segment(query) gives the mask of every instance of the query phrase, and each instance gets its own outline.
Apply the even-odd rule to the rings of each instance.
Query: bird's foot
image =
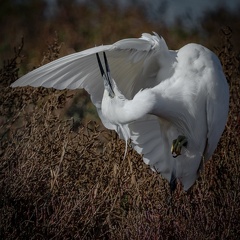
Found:
[[[188,142],[186,137],[181,135],[179,135],[177,139],[173,140],[173,142],[171,148],[171,152],[174,158],[179,157],[177,156],[181,155],[181,151],[183,146],[186,147],[187,147]]]

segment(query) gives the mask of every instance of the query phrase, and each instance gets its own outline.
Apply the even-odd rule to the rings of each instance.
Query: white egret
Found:
[[[169,182],[173,190],[178,178],[186,191],[195,183],[202,163],[211,157],[217,145],[225,126],[228,114],[229,100],[229,92],[228,85],[219,60],[215,54],[203,46],[196,44],[188,44],[177,51],[169,50],[163,38],[154,33],[153,35],[144,33],[140,38],[127,39],[121,40],[111,45],[98,46],[84,51],[72,54],[56,60],[30,72],[13,83],[12,87],[22,86],[45,87],[59,89],[74,89],[83,88],[87,90],[105,127],[116,131],[120,137],[126,140],[130,139],[133,147],[138,153],[143,155],[144,162],[150,166],[152,170],[160,172]],[[101,58],[105,62],[106,72],[102,66]]]

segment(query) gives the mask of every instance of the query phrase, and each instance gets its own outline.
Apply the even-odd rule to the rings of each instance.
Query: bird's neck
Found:
[[[109,120],[112,124],[119,125],[127,124],[136,120],[151,112],[156,101],[155,94],[150,90],[152,89],[146,89],[142,91],[140,91],[136,94],[132,100],[129,100],[124,97],[121,93],[116,93],[115,97],[113,98],[109,97],[109,93],[105,90],[102,102],[102,112],[105,118]]]

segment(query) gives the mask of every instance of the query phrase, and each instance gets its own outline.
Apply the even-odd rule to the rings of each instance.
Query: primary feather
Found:
[[[131,144],[138,153],[143,155],[143,159],[154,171],[158,171],[170,182],[173,177],[181,181],[185,190],[189,189],[196,180],[201,162],[210,158],[216,148],[225,125],[228,113],[229,95],[228,85],[222,70],[221,64],[214,53],[200,45],[194,44],[189,44],[177,51],[169,50],[163,38],[154,33],[154,35],[144,34],[138,39],[127,39],[121,40],[112,45],[101,46],[93,48],[61,58],[43,66],[25,75],[12,84],[12,87],[23,86],[35,86],[52,87],[58,89],[73,89],[82,88],[87,89],[105,127],[115,130],[125,140],[131,139]],[[106,52],[110,67],[116,97],[110,98],[104,87],[96,58],[96,53]],[[181,154],[175,159],[170,151],[173,141],[180,135],[184,135],[188,140],[187,146],[182,149]]]

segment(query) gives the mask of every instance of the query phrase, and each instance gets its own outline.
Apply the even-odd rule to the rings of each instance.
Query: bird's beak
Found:
[[[115,95],[114,90],[113,92],[112,79],[110,74],[110,70],[107,59],[105,52],[103,52],[104,59],[106,70],[106,74],[105,72],[102,65],[100,58],[98,53],[96,53],[98,63],[101,73],[102,76],[104,81],[104,86],[105,90],[107,90],[109,94],[109,95],[112,99]]]

